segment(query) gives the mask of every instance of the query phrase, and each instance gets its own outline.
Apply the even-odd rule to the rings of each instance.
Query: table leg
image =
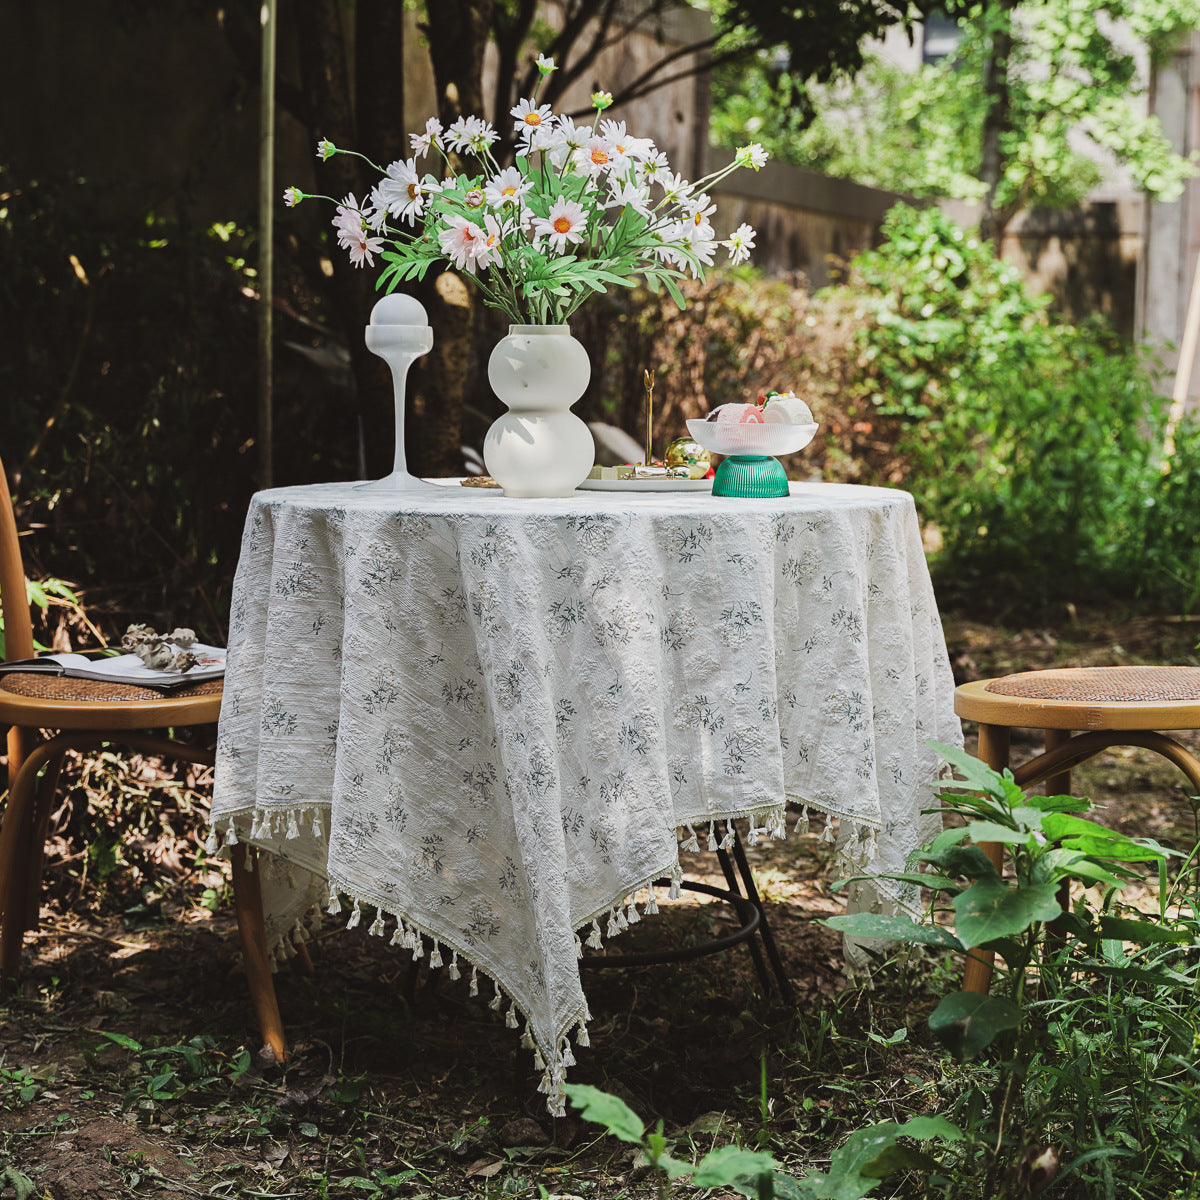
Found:
[[[981,724],[979,730],[978,757],[994,770],[1001,771],[1008,765],[1010,746],[1010,729],[1005,726]],[[990,986],[995,956],[994,951],[975,948],[967,952],[962,991],[987,994]],[[980,843],[979,846],[999,872],[1003,866],[1003,845],[999,843]]]
[[[1042,794],[1049,796],[1071,794],[1072,790],[1071,770],[1068,770],[1049,776],[1044,781]],[[1048,753],[1071,741],[1072,732],[1068,730],[1048,729],[1045,732],[1045,749]],[[1065,914],[1070,911],[1070,881],[1063,879],[1056,897]],[[1049,925],[1047,933],[1048,939],[1057,944],[1061,944],[1063,937],[1062,920],[1057,920]]]
[[[264,1041],[272,1050],[278,1063],[283,1063],[287,1057],[286,1044],[268,956],[259,869],[247,870],[246,861],[247,847],[239,842],[231,851],[232,877],[236,912],[245,969],[252,999]]]

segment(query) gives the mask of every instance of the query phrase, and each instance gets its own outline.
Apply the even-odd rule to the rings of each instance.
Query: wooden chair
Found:
[[[960,718],[979,723],[978,757],[997,771],[1009,766],[1010,738],[1012,727],[1044,730],[1046,752],[1012,770],[1016,781],[1023,789],[1044,781],[1047,795],[1070,794],[1073,767],[1113,746],[1138,746],[1153,750],[1179,767],[1190,781],[1193,793],[1200,796],[1200,759],[1161,730],[1200,730],[1200,667],[1109,667],[1039,670],[965,684],[956,688],[955,711]],[[977,949],[967,957],[963,987],[968,992],[988,991],[995,955]],[[998,843],[979,844],[999,870],[1004,848]]]
[[[214,751],[190,746],[153,731],[217,723],[221,702],[221,680],[211,680],[164,693],[139,687],[30,673],[0,674],[0,728],[7,727],[9,794],[0,829],[0,982],[10,983],[18,973],[25,931],[37,927],[44,845],[62,761],[67,750],[89,751],[114,741],[146,753],[212,765]],[[239,932],[250,991],[264,1040],[281,1062],[285,1056],[284,1037],[269,964],[258,871],[247,868],[246,847],[237,844],[232,853],[232,878]],[[6,661],[34,657],[32,626],[14,514],[2,461],[3,494],[0,498],[0,612],[3,616]]]

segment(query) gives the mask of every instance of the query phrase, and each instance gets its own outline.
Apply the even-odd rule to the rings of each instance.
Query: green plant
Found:
[[[955,1126],[939,1117],[916,1117],[905,1123],[884,1122],[856,1132],[832,1154],[829,1173],[811,1172],[799,1180],[783,1173],[771,1155],[730,1145],[711,1150],[696,1165],[671,1156],[661,1120],[653,1132],[646,1132],[643,1122],[622,1099],[590,1086],[566,1084],[566,1092],[572,1104],[581,1110],[583,1117],[605,1127],[611,1135],[639,1147],[647,1162],[658,1172],[658,1196],[667,1197],[671,1181],[689,1177],[693,1188],[731,1188],[754,1200],[857,1200],[868,1195],[882,1179],[894,1173],[937,1166],[934,1159],[907,1144],[907,1140],[923,1141],[936,1138],[954,1142],[962,1135]]]
[[[953,927],[870,914],[831,917],[826,923],[854,937],[882,938],[958,951],[997,952],[1005,962],[1000,995],[954,992],[942,999],[928,1021],[931,1032],[961,1063],[988,1056],[956,1099],[951,1111],[964,1130],[955,1176],[930,1171],[929,1180],[946,1194],[983,1194],[997,1198],[1030,1194],[1020,1163],[1044,1159],[1050,1177],[1059,1169],[1055,1141],[1077,1150],[1060,1175],[1080,1174],[1129,1153],[1099,1116],[1113,1107],[1114,1077],[1132,1069],[1142,1107],[1149,1105],[1154,1062],[1175,1061],[1163,1082],[1174,1095],[1195,1093],[1196,1071],[1183,1060],[1179,1015],[1194,1003],[1196,980],[1194,951],[1200,926],[1194,917],[1164,922],[1167,907],[1149,917],[1115,909],[1115,894],[1147,865],[1158,868],[1165,898],[1167,850],[1148,839],[1131,839],[1084,818],[1091,802],[1072,796],[1025,796],[1008,771],[1000,774],[955,749],[937,747],[965,781],[942,795],[944,811],[962,822],[944,831],[920,856],[927,871],[901,876],[931,889],[934,913],[953,920]],[[1174,1144],[1194,1158],[1194,1097],[1184,1120],[1172,1122]],[[1120,1028],[1118,996],[1128,1005],[1141,989],[1149,988],[1136,1001],[1140,1031]],[[1011,871],[1001,876],[977,842],[998,843],[1007,850]],[[1170,963],[1172,954],[1187,947],[1183,970]],[[1099,904],[1088,898],[1091,887],[1103,890]],[[1064,906],[1063,898],[1073,886],[1074,902]]]
[[[1015,269],[997,259],[992,249],[938,212],[897,205],[887,216],[883,246],[858,256],[844,291],[855,300],[862,327],[858,337],[860,375],[851,388],[877,415],[900,421],[897,453],[907,466],[905,484],[942,539],[934,566],[942,594],[1003,595],[1008,605],[1118,593],[1187,608],[1200,599],[1200,530],[1194,521],[1200,436],[1194,423],[1181,431],[1172,472],[1163,476],[1161,448],[1167,402],[1157,393],[1151,364],[1123,346],[1099,322],[1074,326],[1049,315],[1046,297],[1032,297]]]

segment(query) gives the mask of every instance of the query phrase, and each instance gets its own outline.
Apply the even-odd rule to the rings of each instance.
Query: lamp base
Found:
[[[712,495],[746,498],[780,498],[789,496],[789,486],[786,473],[782,465],[776,458],[768,456],[732,455],[723,459],[715,473],[712,490]]]

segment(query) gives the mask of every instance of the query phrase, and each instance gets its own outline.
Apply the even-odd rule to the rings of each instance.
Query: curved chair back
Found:
[[[3,482],[3,493],[0,497],[0,613],[3,617],[5,660],[15,660],[33,657],[34,651],[31,620],[26,590],[26,584],[7,474],[0,459],[0,478]]]

